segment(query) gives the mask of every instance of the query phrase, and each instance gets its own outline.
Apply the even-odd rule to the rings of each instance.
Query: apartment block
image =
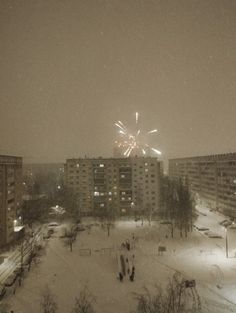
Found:
[[[19,215],[22,202],[22,158],[13,156],[5,156],[1,155],[0,158],[0,246],[7,244],[14,240],[16,237],[16,231],[20,229],[16,227],[17,218]]]
[[[131,158],[89,158],[67,159],[65,166],[65,180],[66,186],[72,190],[78,197],[78,206],[82,214],[98,214],[104,210],[108,212],[113,212],[119,214],[124,214],[128,213],[132,210],[139,209],[148,210],[153,212],[159,209],[160,193],[160,174],[161,164],[156,158],[148,157],[133,157]]]
[[[169,176],[175,179],[180,177],[184,182],[188,184],[192,192],[210,207],[226,213],[233,216],[236,216],[236,153],[230,153],[228,154],[224,154],[205,156],[183,158],[173,159],[169,160]]]

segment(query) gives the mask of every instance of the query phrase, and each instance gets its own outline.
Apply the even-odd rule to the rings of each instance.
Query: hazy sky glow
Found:
[[[64,161],[66,157],[112,155],[112,149],[116,136],[114,121],[121,120],[127,124],[134,125],[136,111],[140,112],[143,129],[158,128],[160,135],[153,135],[152,146],[158,147],[163,153],[164,158],[230,152],[236,151],[236,0],[202,0],[171,1],[133,0],[43,0],[0,0],[0,154],[12,154],[25,156],[25,162]]]

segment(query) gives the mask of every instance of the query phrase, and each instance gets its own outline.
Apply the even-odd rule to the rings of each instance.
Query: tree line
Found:
[[[171,237],[174,238],[174,229],[177,229],[179,232],[181,237],[186,236],[187,238],[188,232],[192,231],[193,223],[197,216],[195,209],[195,202],[193,197],[186,182],[185,185],[181,179],[172,180],[168,177],[164,177],[161,186],[161,208],[160,215],[161,219],[171,226]]]

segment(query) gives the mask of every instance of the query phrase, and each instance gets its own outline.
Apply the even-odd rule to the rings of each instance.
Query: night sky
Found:
[[[0,0],[0,154],[11,154],[25,156],[25,162],[64,162],[66,157],[100,156],[111,157],[116,134],[114,122],[120,120],[129,125],[131,130],[135,123],[135,111],[140,113],[142,130],[157,128],[160,135],[153,134],[150,144],[163,152],[163,158],[202,155],[217,153],[236,152],[236,1],[218,0],[155,1],[149,0],[18,0],[12,1]]]

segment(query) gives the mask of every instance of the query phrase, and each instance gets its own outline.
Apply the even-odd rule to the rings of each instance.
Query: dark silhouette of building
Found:
[[[22,230],[21,221],[20,211],[22,203],[22,157],[8,156],[1,155],[0,158],[0,246],[7,244],[12,241],[16,238],[16,233]]]

